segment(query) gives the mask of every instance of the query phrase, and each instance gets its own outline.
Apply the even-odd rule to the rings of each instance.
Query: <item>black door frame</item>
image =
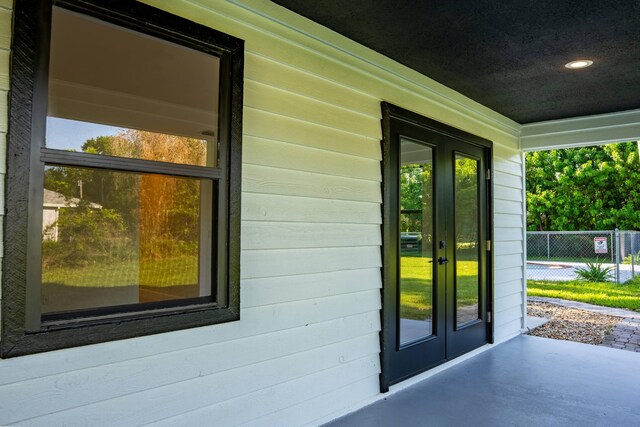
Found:
[[[395,314],[398,309],[397,285],[399,274],[399,234],[392,225],[399,221],[399,212],[397,212],[397,204],[389,201],[397,199],[399,190],[394,184],[398,179],[394,176],[398,173],[399,151],[401,131],[409,126],[432,132],[485,149],[486,155],[486,166],[489,171],[486,189],[486,240],[493,241],[493,169],[492,165],[493,155],[493,142],[385,102],[381,102],[383,139],[381,143],[382,155],[382,192],[383,196],[382,213],[382,235],[383,239],[382,256],[382,285],[381,293],[382,301],[380,338],[381,342],[381,365],[380,384],[381,392],[387,392],[390,386],[412,376],[416,375],[448,360],[448,358],[437,361],[429,365],[418,368],[406,375],[399,377],[393,369],[393,354],[399,351],[398,340],[398,327]],[[493,251],[489,250],[486,254],[486,309],[488,313],[493,313]],[[493,343],[494,329],[493,319],[489,318],[486,324],[487,343]]]

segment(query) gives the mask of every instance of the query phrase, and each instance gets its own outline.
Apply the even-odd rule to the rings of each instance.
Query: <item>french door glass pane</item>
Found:
[[[400,281],[399,292],[400,308],[400,345],[430,336],[433,332],[434,271],[433,254],[433,195],[433,151],[429,146],[402,139],[401,144],[400,192]]]
[[[144,303],[154,303],[211,296],[211,236],[213,204],[212,200],[213,182],[205,179],[185,178],[156,174],[129,173],[98,169],[58,166],[46,166],[45,173],[42,236],[42,314]]]
[[[476,320],[479,316],[480,283],[479,266],[479,224],[478,161],[461,155],[456,154],[455,161],[455,223],[456,257],[455,273],[457,325],[459,325]]]

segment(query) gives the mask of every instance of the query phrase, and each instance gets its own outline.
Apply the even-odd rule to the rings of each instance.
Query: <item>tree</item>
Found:
[[[120,260],[126,258],[130,255],[122,250],[122,245],[118,243],[123,238],[124,226],[121,215],[111,209],[97,208],[83,198],[69,207],[61,208],[58,221],[49,227],[59,227],[59,240],[55,241],[47,240],[43,241],[42,256],[43,266],[53,266],[76,267],[98,262]]]
[[[200,220],[201,180],[156,174],[137,174],[103,169],[48,166],[45,172],[45,188],[62,194],[69,201],[79,199],[78,207],[69,207],[56,225],[62,237],[60,242],[48,242],[47,247],[52,250],[64,244],[79,251],[86,247],[101,248],[97,242],[102,235],[103,245],[118,244],[129,249],[120,252],[129,252],[142,259],[157,259],[196,255],[200,237]],[[202,140],[136,130],[125,130],[114,136],[101,136],[87,140],[82,146],[82,150],[87,153],[193,165],[205,165],[207,150],[206,142]],[[99,208],[80,208],[95,203]],[[117,230],[116,234],[109,233],[109,229]]]
[[[459,245],[458,249],[475,249],[478,238],[478,162],[474,159],[459,157],[455,163],[455,220],[456,244]]]
[[[638,156],[638,148],[636,142],[629,142],[595,147],[586,147],[526,153],[527,226],[529,230],[547,230],[560,231],[583,230],[640,229],[640,164]]]

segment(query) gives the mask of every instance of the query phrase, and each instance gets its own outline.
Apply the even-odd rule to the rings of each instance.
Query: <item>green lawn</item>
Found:
[[[640,311],[640,280],[635,279],[624,284],[616,284],[611,282],[603,283],[599,283],[579,281],[565,282],[537,281],[529,280],[527,283],[527,292],[528,296],[550,297],[570,300],[611,307],[622,308]]]
[[[431,317],[432,303],[432,287],[431,270],[433,264],[429,263],[430,258],[403,256],[401,260],[401,277],[400,316],[404,318],[422,320]],[[458,261],[458,304],[462,306],[469,305],[476,303],[478,290],[477,277],[477,261]]]
[[[52,283],[60,285],[79,287],[116,287],[137,284],[145,286],[163,287],[181,285],[190,285],[198,283],[198,261],[197,256],[186,256],[153,260],[113,262],[108,264],[98,264],[82,267],[49,267],[43,271],[43,284]]]

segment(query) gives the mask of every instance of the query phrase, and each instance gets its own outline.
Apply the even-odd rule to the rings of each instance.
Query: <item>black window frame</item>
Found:
[[[0,357],[5,358],[52,350],[240,320],[240,230],[241,156],[244,41],[237,38],[147,5],[126,0],[21,0],[16,2],[14,12],[9,103],[9,123],[5,188],[4,253],[2,275],[2,288]],[[71,158],[61,151],[44,148],[47,115],[49,51],[52,9],[54,5],[136,31],[220,57],[219,140],[223,153],[218,171],[203,167],[165,164],[166,170],[145,170],[144,161],[127,160],[137,172],[153,172],[179,176],[198,176],[215,180],[218,188],[214,202],[221,206],[214,214],[217,219],[217,247],[211,260],[222,273],[211,279],[212,302],[188,305],[172,304],[165,307],[68,319],[60,319],[42,322],[39,314],[36,328],[29,307],[40,302],[40,268],[28,268],[41,263],[41,218],[44,162],[66,165],[76,162],[80,166],[112,169],[114,162],[78,153]],[[121,160],[114,160],[120,171],[126,169]]]

